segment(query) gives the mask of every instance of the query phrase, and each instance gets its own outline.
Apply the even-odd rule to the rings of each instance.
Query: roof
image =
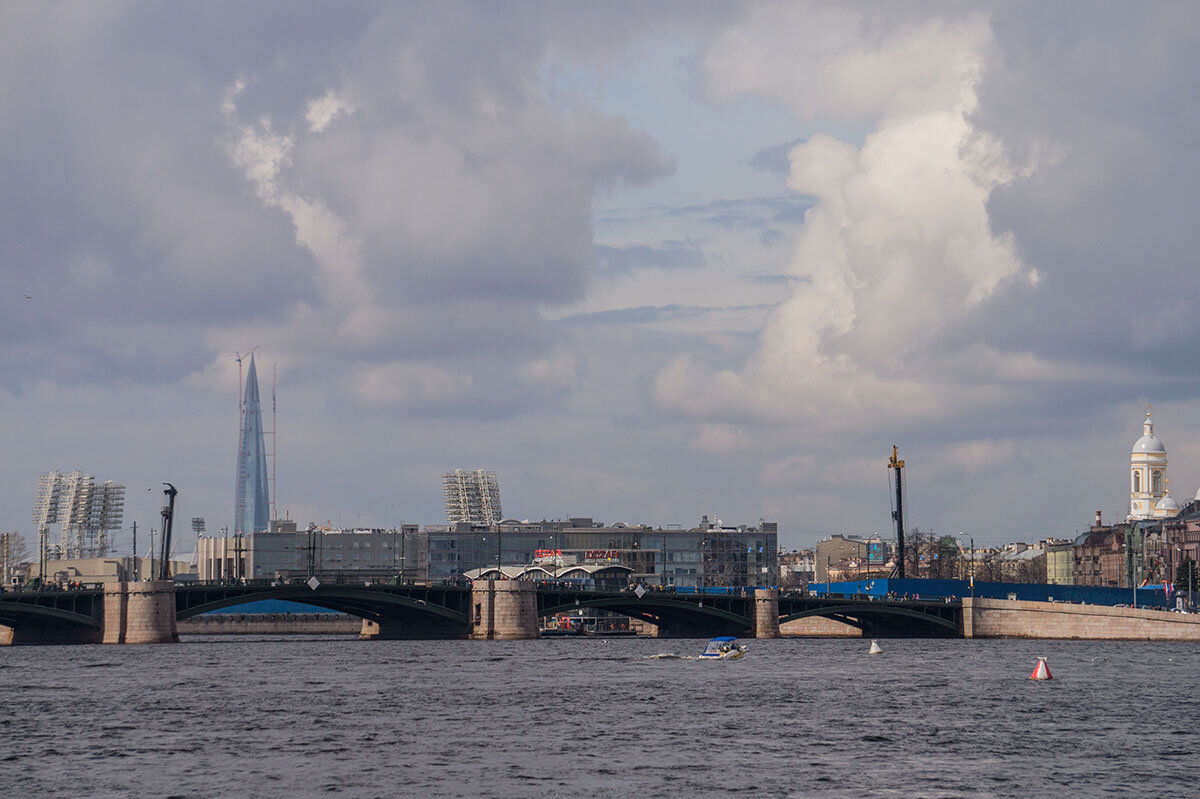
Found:
[[[1135,453],[1166,453],[1165,447],[1160,439],[1152,435],[1143,435],[1135,444],[1132,451]]]
[[[580,576],[581,571],[584,575],[593,576],[599,572],[607,570],[631,573],[633,568],[619,564],[606,563],[602,564],[582,564],[558,567],[535,564],[519,566],[501,566],[498,571],[504,578],[513,580],[522,579],[560,579]],[[486,574],[497,572],[497,566],[489,566],[464,572],[465,576],[473,580],[482,578]]]

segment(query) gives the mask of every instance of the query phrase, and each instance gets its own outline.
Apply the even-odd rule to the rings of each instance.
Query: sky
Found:
[[[83,3],[16,0],[0,5],[0,528],[28,534],[37,475],[79,469],[127,485],[126,525],[157,526],[163,480],[179,488],[178,517],[204,517],[210,534],[233,522],[240,354],[255,350],[264,398],[276,391],[277,515],[343,525],[443,524],[440,473],[456,467],[496,470],[506,517],[695,525],[703,513],[733,525],[777,521],[782,546],[806,546],[829,534],[887,533],[893,500],[887,463],[894,444],[905,461],[908,525],[991,543],[1075,535],[1101,510],[1109,521],[1128,512],[1127,461],[1149,403],[1168,452],[1172,494],[1182,503],[1200,489],[1200,340],[1196,129],[1200,129],[1200,5],[1193,2],[826,3],[822,2],[212,2],[187,6],[128,0]]]

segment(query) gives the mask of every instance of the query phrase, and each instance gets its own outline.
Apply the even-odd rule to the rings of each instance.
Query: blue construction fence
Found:
[[[926,599],[960,598],[965,596],[1047,602],[1052,601],[1112,606],[1125,605],[1152,608],[1166,608],[1174,605],[1174,599],[1161,584],[1134,589],[1105,587],[975,581],[973,591],[968,580],[925,579],[881,579],[808,584],[809,593],[820,596],[842,596],[863,595],[875,597],[893,596]]]

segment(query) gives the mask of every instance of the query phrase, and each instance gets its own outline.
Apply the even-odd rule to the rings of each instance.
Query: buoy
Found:
[[[872,640],[872,642],[869,650],[869,654],[873,655],[877,654],[881,654],[883,651],[881,647],[878,644],[876,640]]]
[[[1038,661],[1033,672],[1030,677],[1031,680],[1051,680],[1052,677],[1048,668],[1045,657],[1038,657]]]

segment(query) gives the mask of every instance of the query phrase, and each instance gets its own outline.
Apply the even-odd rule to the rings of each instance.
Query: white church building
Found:
[[[1163,442],[1154,435],[1154,427],[1149,406],[1143,425],[1143,435],[1134,444],[1131,455],[1130,470],[1130,499],[1128,520],[1142,520],[1168,518],[1178,515],[1181,509],[1179,505],[1170,495],[1167,474],[1167,454]],[[1199,491],[1196,499],[1200,499]]]

